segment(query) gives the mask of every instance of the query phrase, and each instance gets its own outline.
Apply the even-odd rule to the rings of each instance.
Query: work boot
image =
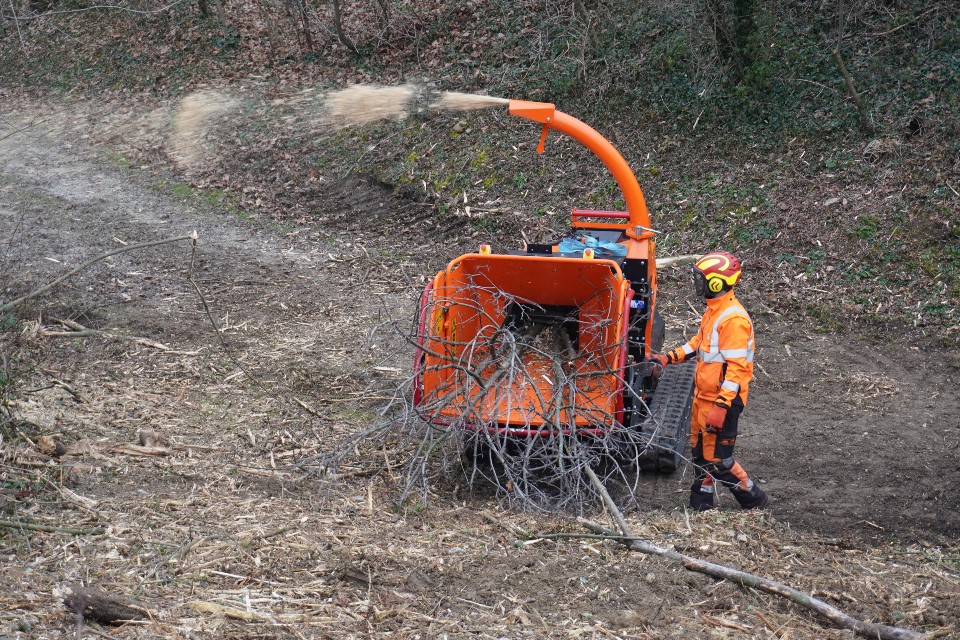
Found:
[[[691,487],[690,500],[690,508],[695,511],[700,512],[704,512],[715,508],[714,499],[714,485],[702,486],[702,481],[697,479]]]
[[[749,489],[743,489],[737,486],[731,488],[734,497],[743,509],[762,509],[768,504],[768,495],[750,479],[749,484]]]

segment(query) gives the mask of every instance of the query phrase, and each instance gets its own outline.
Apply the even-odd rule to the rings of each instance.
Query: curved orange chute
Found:
[[[628,236],[638,238],[645,234],[652,235],[648,230],[651,226],[649,215],[641,189],[633,172],[623,157],[611,143],[590,126],[575,118],[557,110],[553,104],[518,100],[511,100],[509,104],[509,114],[543,124],[543,128],[538,152],[543,152],[545,139],[548,131],[554,129],[575,139],[592,151],[606,166],[617,182],[623,194],[629,214],[629,226],[626,232]]]

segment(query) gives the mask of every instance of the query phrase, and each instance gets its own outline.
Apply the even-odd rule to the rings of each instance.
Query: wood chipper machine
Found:
[[[663,348],[664,324],[656,308],[657,286],[654,236],[642,191],[630,167],[613,145],[588,125],[557,110],[553,104],[510,100],[509,114],[542,124],[538,153],[543,153],[549,131],[564,133],[586,146],[605,164],[622,191],[627,211],[573,210],[571,230],[553,243],[525,243],[522,249],[496,253],[487,245],[453,260],[426,287],[420,300],[415,367],[414,403],[421,417],[436,428],[462,430],[527,442],[532,439],[577,438],[584,441],[628,434],[642,470],[674,471],[687,440],[693,389],[693,364],[671,367],[661,376],[644,357]]]

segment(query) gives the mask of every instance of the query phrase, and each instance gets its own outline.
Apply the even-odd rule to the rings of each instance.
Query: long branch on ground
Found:
[[[681,562],[686,569],[762,590],[785,598],[823,616],[840,628],[852,630],[863,637],[884,640],[921,640],[928,635],[908,629],[873,623],[866,623],[850,616],[839,609],[812,596],[775,581],[714,563],[705,561],[668,549],[659,547],[639,538],[635,537],[617,505],[596,473],[589,467],[584,471],[604,502],[620,529],[621,537],[615,532],[587,521],[586,526],[594,532],[620,541],[631,550],[662,557]]]

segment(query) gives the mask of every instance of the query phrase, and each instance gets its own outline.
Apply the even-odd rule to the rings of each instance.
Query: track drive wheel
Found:
[[[695,361],[667,367],[658,382],[653,398],[649,403],[650,415],[640,424],[634,427],[640,430],[642,440],[647,446],[640,459],[640,468],[645,471],[655,471],[667,474],[672,473],[679,465],[689,437],[694,384]]]

